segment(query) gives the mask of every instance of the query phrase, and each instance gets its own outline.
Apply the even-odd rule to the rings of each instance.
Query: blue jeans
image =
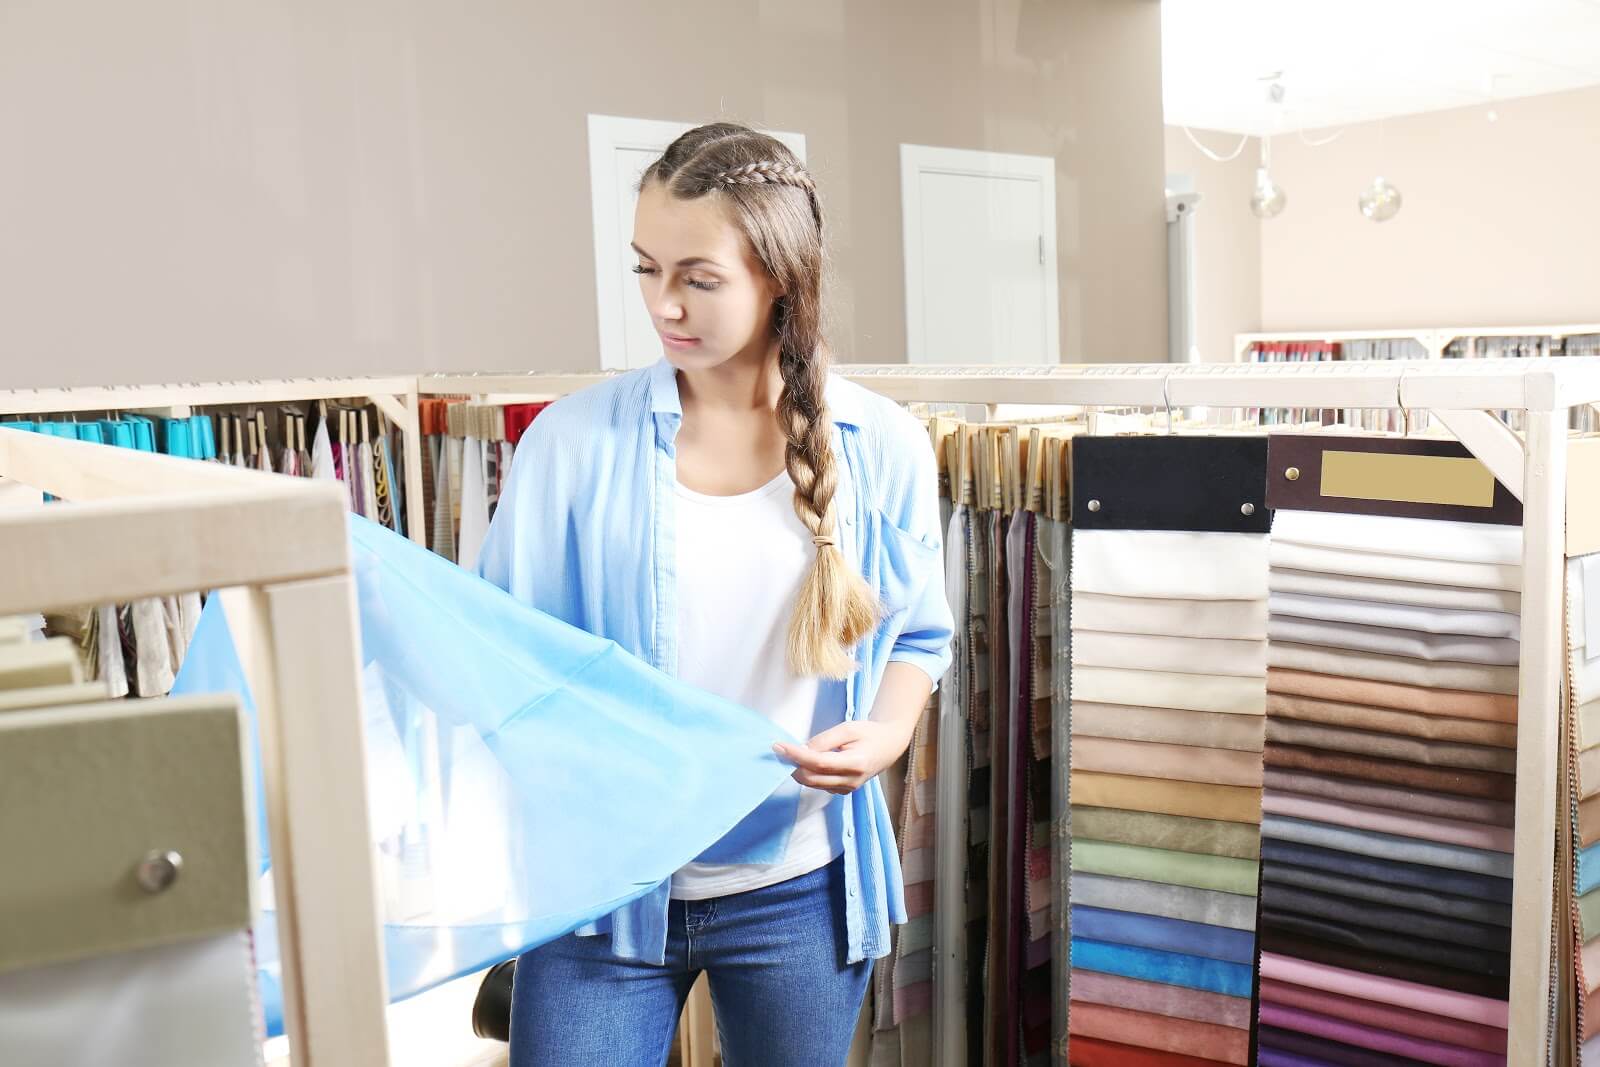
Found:
[[[659,1067],[666,1063],[677,1021],[693,982],[702,971],[708,976],[724,1067],[838,1067],[845,1064],[871,973],[871,962],[845,963],[843,860],[837,859],[827,867],[774,886],[710,900],[671,902],[665,966],[613,957],[608,936],[564,937],[522,955],[515,970],[510,1041],[511,1067]]]

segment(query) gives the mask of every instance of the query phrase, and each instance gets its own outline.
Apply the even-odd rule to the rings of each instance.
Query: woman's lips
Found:
[[[693,348],[700,344],[700,338],[688,337],[666,333],[660,333],[661,339],[668,347],[681,350]]]

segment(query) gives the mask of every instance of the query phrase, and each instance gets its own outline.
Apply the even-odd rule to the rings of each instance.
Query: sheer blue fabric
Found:
[[[372,842],[377,844],[390,995],[396,1001],[567,933],[649,892],[728,834],[783,783],[791,771],[770,749],[775,740],[794,740],[757,713],[683,684],[606,641],[528,607],[489,583],[368,520],[351,515],[351,547],[359,601],[367,780]],[[255,712],[218,596],[209,599],[174,692],[237,692],[243,701],[255,736]],[[264,914],[255,932],[269,1033],[282,1032],[281,988],[270,880],[264,877]],[[271,865],[264,814],[259,821],[263,876]],[[256,772],[257,811],[264,811]]]

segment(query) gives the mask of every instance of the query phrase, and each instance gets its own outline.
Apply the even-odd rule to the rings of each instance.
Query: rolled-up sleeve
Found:
[[[942,525],[936,461],[926,433],[917,421],[905,414],[889,444],[898,461],[894,465],[897,484],[888,487],[893,519],[900,530],[913,536],[931,551],[923,555],[922,564],[929,572],[912,599],[887,659],[891,662],[909,662],[925,672],[936,687],[952,663],[953,618],[946,591]]]

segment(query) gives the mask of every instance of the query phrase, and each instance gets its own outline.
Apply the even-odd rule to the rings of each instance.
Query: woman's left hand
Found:
[[[800,784],[840,795],[852,793],[901,757],[909,744],[911,735],[904,725],[864,719],[840,724],[814,737],[804,746],[787,743],[774,744],[774,750],[782,759],[797,766],[792,778]]]

